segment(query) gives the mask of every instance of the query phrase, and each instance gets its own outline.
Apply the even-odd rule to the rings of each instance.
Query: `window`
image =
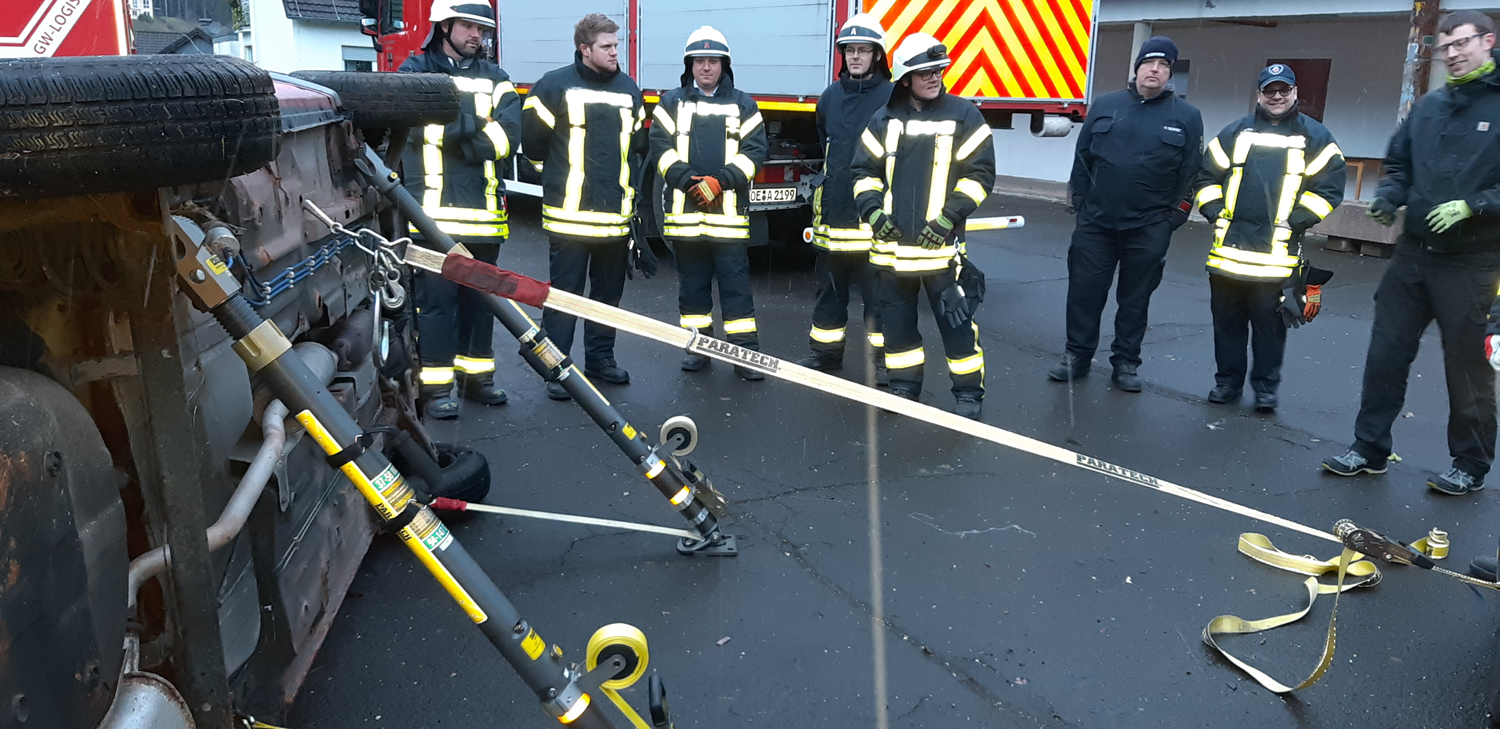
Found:
[[[367,72],[373,71],[376,60],[376,52],[373,46],[342,46],[341,48],[345,71]]]

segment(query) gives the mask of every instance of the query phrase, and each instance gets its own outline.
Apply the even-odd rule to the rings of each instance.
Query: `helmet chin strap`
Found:
[[[479,48],[473,54],[467,53],[458,47],[453,43],[451,34],[454,21],[448,21],[447,28],[443,30],[443,42],[458,56],[466,60],[471,60],[477,57],[479,53]]]

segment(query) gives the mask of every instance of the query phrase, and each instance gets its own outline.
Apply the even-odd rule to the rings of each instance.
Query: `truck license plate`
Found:
[[[784,187],[756,187],[751,189],[749,201],[753,203],[771,203],[794,202],[798,197],[798,190],[796,186],[788,186]]]

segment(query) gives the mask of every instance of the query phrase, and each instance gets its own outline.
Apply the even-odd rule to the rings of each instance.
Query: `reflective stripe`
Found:
[[[823,343],[839,343],[845,341],[846,331],[846,327],[841,327],[837,329],[821,329],[814,326],[810,331],[810,338],[815,341]]]
[[[701,315],[694,315],[682,314],[680,317],[680,326],[684,328],[693,329],[698,329],[711,328],[713,324],[713,318],[711,314]]]
[[[1330,143],[1317,155],[1311,163],[1307,165],[1306,174],[1309,176],[1316,176],[1336,157],[1343,158],[1342,152],[1336,143]]]
[[[1216,200],[1220,200],[1224,198],[1224,194],[1223,185],[1210,185],[1200,190],[1195,199],[1195,205],[1200,208],[1205,204]]]
[[[669,149],[660,156],[658,164],[658,171],[660,175],[665,176],[672,165],[682,161],[675,149]]]
[[[528,97],[523,106],[523,110],[530,109],[534,110],[539,119],[550,128],[555,128],[556,118],[546,107],[539,98],[533,95]]]
[[[455,357],[454,362],[457,370],[466,374],[479,374],[492,373],[497,369],[493,358],[484,359],[478,358],[473,358],[460,355]]]
[[[925,361],[925,354],[923,348],[920,347],[906,352],[898,353],[887,352],[885,356],[886,365],[888,369],[897,369],[913,367],[922,365]]]
[[[1303,191],[1298,199],[1298,203],[1315,214],[1321,219],[1325,218],[1333,211],[1333,207],[1326,200],[1315,194],[1309,191]]]
[[[967,195],[978,204],[982,204],[988,194],[981,184],[973,180],[967,178],[959,180],[954,191]]]
[[[544,215],[543,224],[544,230],[561,234],[582,237],[607,238],[623,238],[629,235],[629,226],[615,226],[572,223],[556,221]]]
[[[492,94],[497,98],[503,97],[507,93],[513,94],[517,92],[514,85],[511,81],[503,81],[495,84]]]
[[[674,238],[693,238],[704,237],[726,239],[748,239],[750,235],[749,227],[733,228],[709,225],[684,225],[680,226],[664,225],[663,230],[663,235]]]
[[[872,132],[868,128],[861,134],[861,141],[869,152],[876,157],[885,157],[885,152]]]
[[[630,177],[631,173],[629,162],[629,156],[631,149],[631,138],[638,126],[633,122],[631,109],[623,107],[620,111],[621,123],[619,146],[620,153],[619,162],[619,184],[622,191],[621,202],[621,214],[627,218],[633,214],[635,193]]]
[[[436,220],[439,230],[451,235],[478,237],[508,237],[509,232],[508,224],[484,224],[470,223],[442,220]],[[419,234],[420,230],[414,225],[409,225],[409,232],[413,234]]]
[[[1273,224],[1282,225],[1287,221],[1297,198],[1297,194],[1301,187],[1303,178],[1300,174],[1285,174],[1283,181]]]
[[[885,147],[887,151],[885,158],[885,180],[893,185],[898,146],[903,129],[903,123],[895,118],[888,121],[886,130]],[[893,187],[886,187],[884,198],[884,210],[888,215],[894,212],[893,200]]]
[[[749,117],[742,121],[739,133],[741,140],[752,133],[754,129],[763,123],[763,119],[761,114],[758,110]]]
[[[434,385],[451,384],[454,380],[454,369],[451,367],[422,367],[419,373],[419,380],[421,385]]]
[[[493,93],[495,86],[493,82],[486,78],[458,76],[449,76],[454,85],[459,91],[464,93],[485,94],[487,95]]]
[[[813,242],[815,246],[836,252],[867,251],[871,246],[873,238],[872,232],[869,226],[862,223],[859,228],[842,228],[820,225],[815,225],[813,230],[814,236]]]
[[[1284,279],[1292,273],[1293,267],[1275,267],[1257,266],[1238,263],[1230,260],[1211,256],[1207,264],[1208,267],[1217,269],[1245,278],[1274,281]]]
[[[940,216],[948,195],[947,183],[951,169],[953,150],[953,137],[951,132],[937,132],[934,137],[934,158],[932,176],[929,181],[929,196],[926,216],[926,220],[934,220]],[[951,127],[956,126],[955,122],[949,121],[937,123],[940,127],[945,124]],[[932,122],[913,122],[913,124],[932,124]],[[907,133],[913,133],[910,126]]]
[[[872,251],[870,258],[871,265],[887,269],[899,273],[929,273],[947,271],[953,256],[957,255],[956,248],[941,249],[949,252],[947,258],[908,258]]]
[[[1286,242],[1282,240],[1279,244],[1273,243],[1273,252],[1252,251],[1229,246],[1216,246],[1211,249],[1211,255],[1241,263],[1263,266],[1287,267],[1296,265],[1298,260],[1295,256],[1291,256],[1286,253],[1287,247]]]
[[[496,150],[495,159],[504,159],[510,155],[510,140],[499,123],[492,121],[486,124],[483,131],[491,140]]]
[[[743,334],[757,331],[756,319],[751,318],[732,320],[725,320],[723,327],[725,335],[734,334]]]
[[[969,374],[983,369],[984,364],[983,353],[979,352],[977,354],[957,360],[949,359],[947,360],[950,373],[956,375]]]
[[[906,123],[905,134],[915,136],[938,135],[945,135],[950,137],[956,133],[956,120],[932,121],[914,120]]]
[[[607,225],[621,225],[629,222],[630,216],[607,212],[600,212],[581,210],[569,210],[553,206],[543,205],[544,216],[557,218],[559,220]]]
[[[991,129],[987,126],[983,126],[975,130],[970,136],[959,148],[956,154],[957,159],[961,161],[966,159],[977,151],[986,139],[991,138]]]
[[[735,154],[730,163],[740,169],[745,175],[747,179],[754,179],[756,172],[755,164],[746,156],[742,154]]]
[[[1231,172],[1229,180],[1226,186],[1225,204],[1225,208],[1220,216],[1226,219],[1232,219],[1236,205],[1239,191],[1243,175],[1243,167],[1235,166]]]
[[[653,118],[657,124],[661,125],[668,134],[673,135],[677,133],[676,127],[668,112],[662,106],[658,105],[653,109]]]
[[[880,192],[886,190],[886,185],[881,180],[871,177],[862,177],[854,183],[853,192],[855,196],[870,191]]]
[[[1214,164],[1220,169],[1225,169],[1229,168],[1231,164],[1230,160],[1221,145],[1219,140],[1216,136],[1210,142],[1207,149],[1211,157]]]
[[[873,347],[880,348],[884,348],[885,341],[883,333],[877,332],[867,333],[867,340]]]

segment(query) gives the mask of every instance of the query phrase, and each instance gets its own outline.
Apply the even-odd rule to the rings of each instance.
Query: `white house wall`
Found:
[[[1256,78],[1268,58],[1332,58],[1324,121],[1348,157],[1382,158],[1389,139],[1394,132],[1408,25],[1406,17],[1327,20],[1279,20],[1275,29],[1217,23],[1157,23],[1153,33],[1170,36],[1179,47],[1181,58],[1192,61],[1190,73],[1173,79],[1174,88],[1202,111],[1207,136],[1251,111]],[[995,133],[998,167],[1001,174],[1062,182],[1068,177],[1076,131],[1066,139],[1036,139],[1023,128]],[[1130,26],[1105,26],[1100,28],[1093,66],[1095,96],[1124,88],[1133,33]]]
[[[288,19],[282,0],[251,0],[250,13],[250,25],[252,32],[249,40],[254,52],[253,61],[266,70],[285,73],[302,70],[344,70],[343,46],[371,47],[371,40],[362,34],[355,23],[328,23]]]

